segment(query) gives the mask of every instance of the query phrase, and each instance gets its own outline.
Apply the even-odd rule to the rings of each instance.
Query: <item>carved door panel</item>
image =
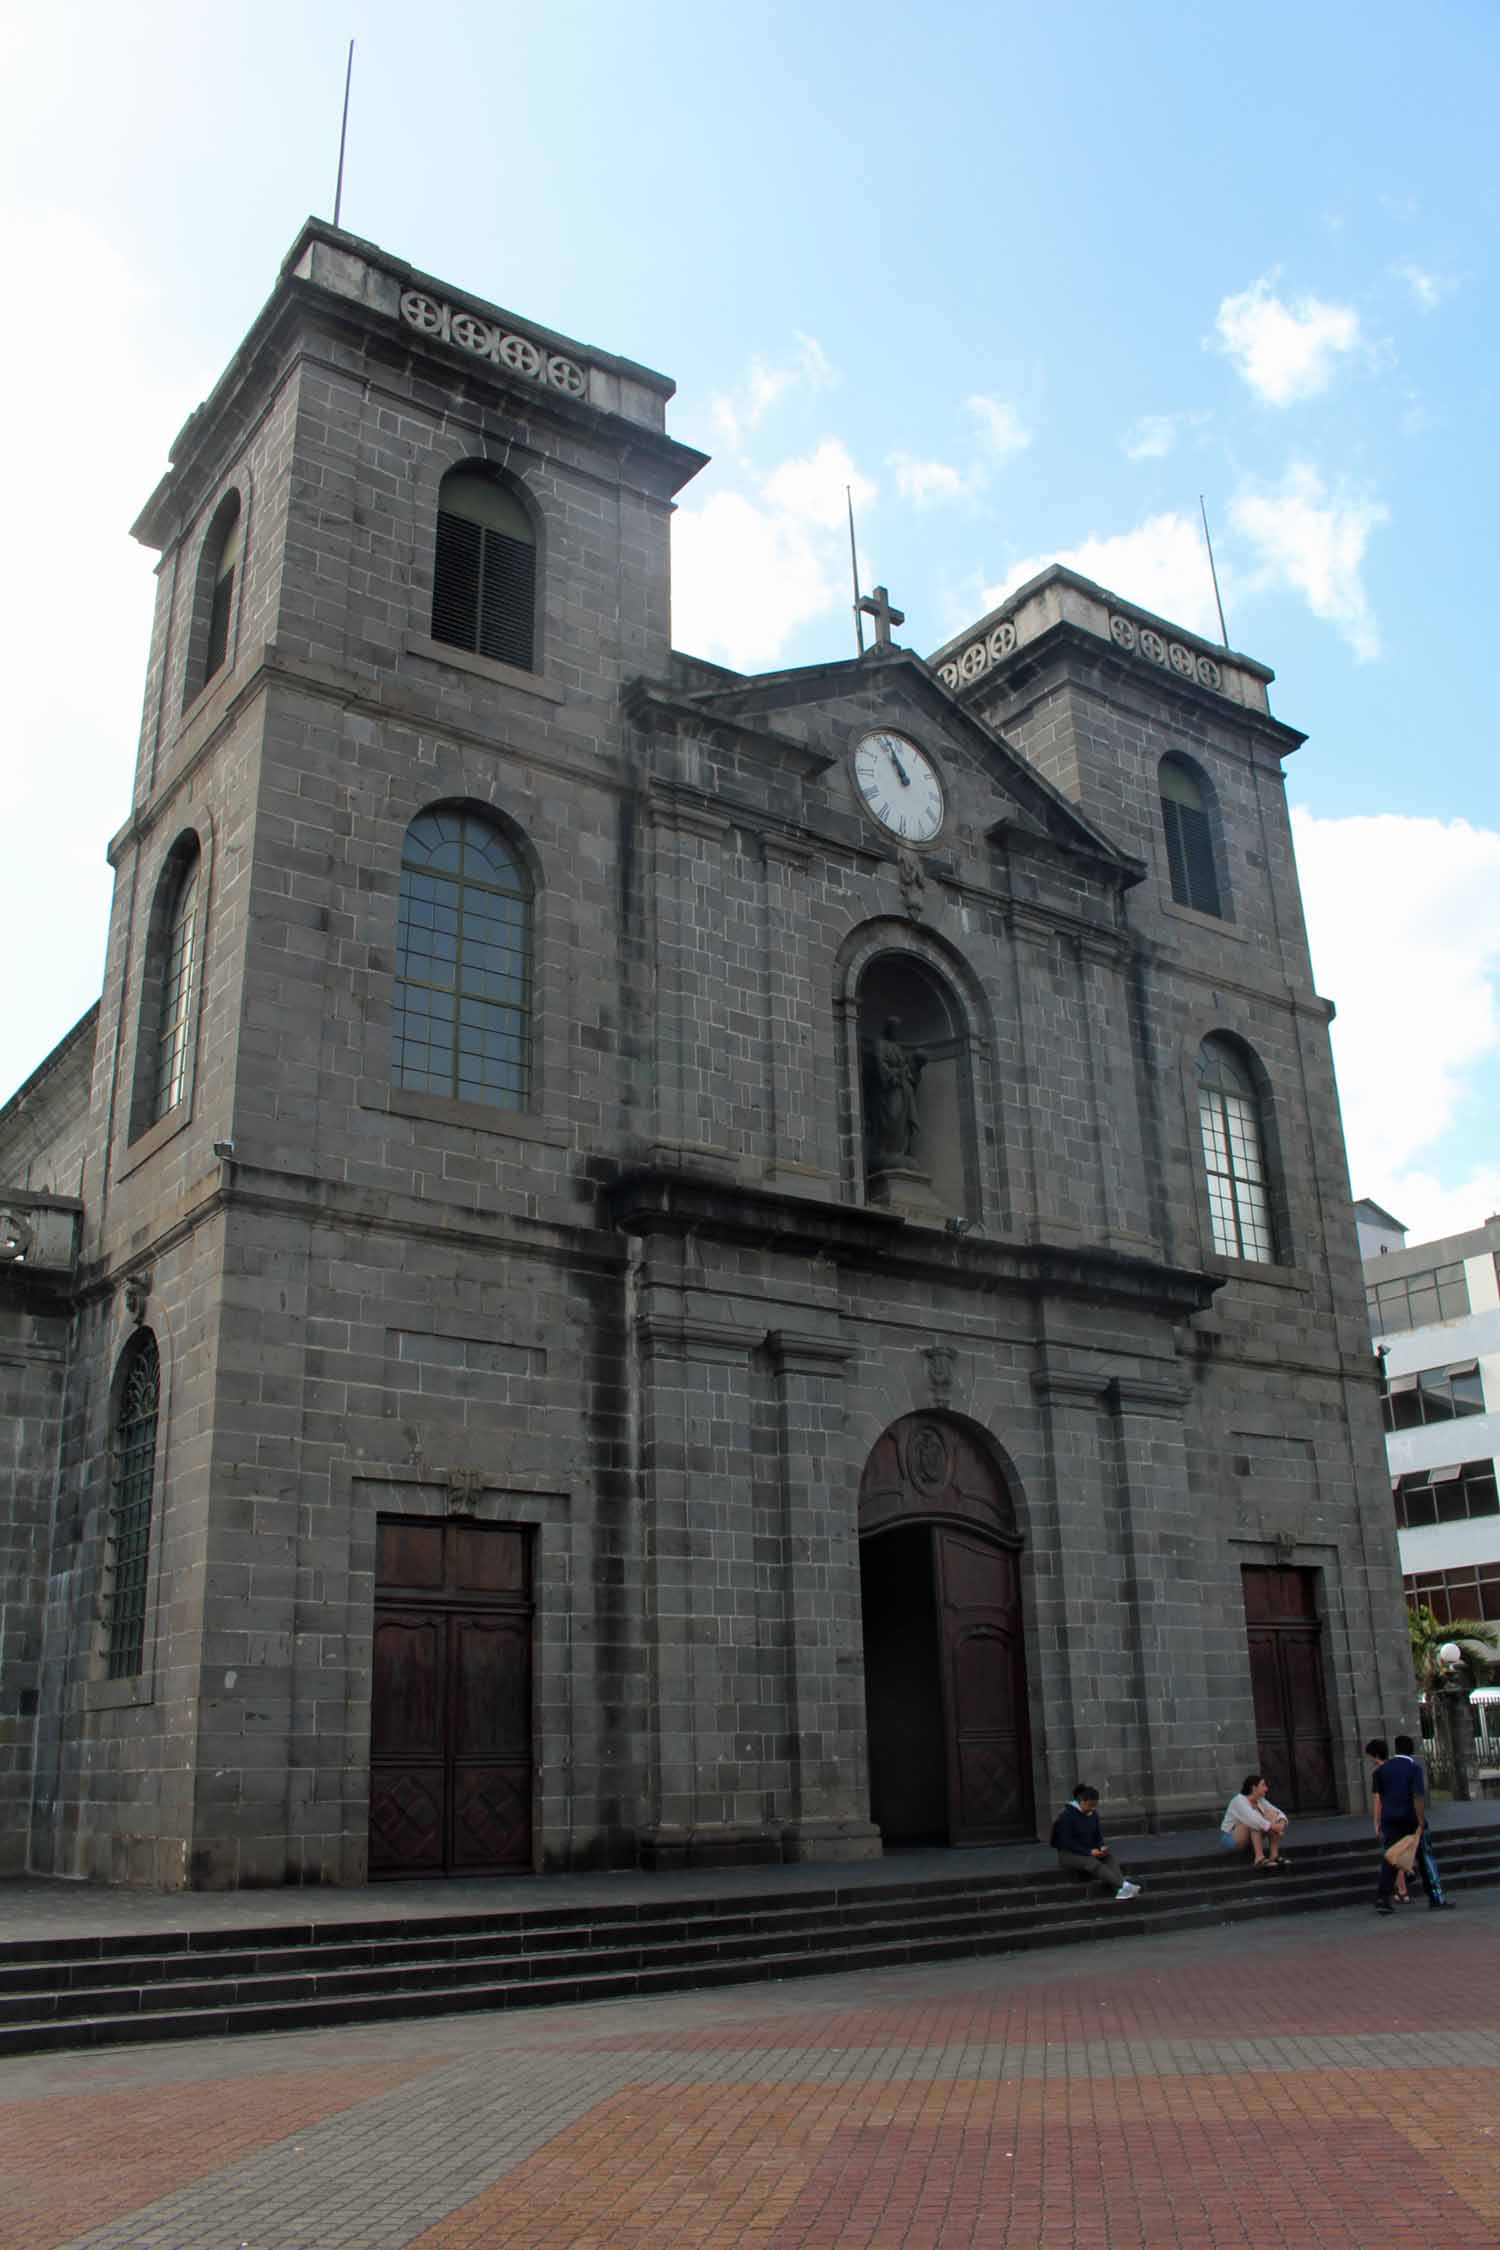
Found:
[[[441,1873],[445,1863],[446,1785],[444,1751],[446,1708],[446,1639],[444,1618],[421,1611],[389,1607],[376,1610],[373,1651],[370,1807],[370,1875]]]
[[[378,1528],[371,1727],[370,1875],[376,1877],[531,1870],[533,1766],[531,1695],[531,1618],[528,1535],[520,1528],[383,1518]]]
[[[1318,1617],[1314,1573],[1302,1569],[1247,1566],[1242,1571],[1255,1716],[1257,1764],[1270,1779],[1272,1799],[1288,1811],[1309,1812],[1337,1809],[1337,1782],[1321,1646],[1322,1626]]]
[[[978,1845],[1034,1832],[1018,1563],[1014,1552],[943,1526],[936,1534],[944,1696],[947,1717],[949,1838],[952,1844]]]
[[[530,1866],[532,1781],[530,1691],[530,1620],[497,1613],[479,1616],[456,1615],[450,1619],[452,1814],[450,1865],[456,1872]]]

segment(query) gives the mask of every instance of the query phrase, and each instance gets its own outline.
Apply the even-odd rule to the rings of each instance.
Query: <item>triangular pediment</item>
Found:
[[[961,772],[978,825],[1018,846],[1028,839],[1053,851],[1094,862],[1105,879],[1136,881],[1141,867],[1036,769],[1006,738],[956,698],[922,659],[908,650],[892,649],[854,658],[759,675],[734,675],[691,659],[676,660],[676,686],[662,693],[683,718],[695,711],[708,723],[742,730],[753,755],[756,742],[767,761],[797,766],[808,779],[823,775],[831,792],[843,787],[839,769],[863,735],[882,729],[908,733],[948,772]]]

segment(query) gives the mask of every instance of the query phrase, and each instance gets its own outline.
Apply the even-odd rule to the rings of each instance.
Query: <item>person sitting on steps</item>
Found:
[[[1098,1812],[1099,1791],[1091,1785],[1080,1781],[1069,1804],[1057,1815],[1049,1839],[1062,1868],[1108,1887],[1118,1902],[1138,1896],[1141,1887],[1128,1879],[1104,1844]]]
[[[1238,1793],[1231,1797],[1221,1823],[1221,1841],[1225,1849],[1240,1850],[1249,1842],[1256,1869],[1277,1869],[1289,1863],[1281,1858],[1281,1842],[1288,1825],[1287,1816],[1270,1802],[1267,1793],[1269,1784],[1263,1775],[1253,1773],[1246,1776]]]

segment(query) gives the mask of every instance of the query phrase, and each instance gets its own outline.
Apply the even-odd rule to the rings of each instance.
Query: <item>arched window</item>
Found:
[[[1212,1036],[1200,1046],[1197,1069],[1200,1124],[1214,1248],[1217,1253],[1256,1262],[1275,1263],[1276,1249],[1269,1199],[1265,1149],[1259,1105],[1248,1067],[1228,1040]]]
[[[439,492],[431,637],[438,641],[523,669],[534,669],[536,539],[530,516],[514,490],[485,467],[467,464],[445,475]]]
[[[532,884],[517,854],[495,825],[478,814],[452,806],[420,814],[407,831],[401,871],[393,1042],[393,1080],[398,1087],[514,1109],[524,1107],[529,1094]]]
[[[233,491],[223,501],[206,536],[200,558],[189,645],[185,700],[190,701],[223,668],[228,655],[235,593],[242,550],[243,521],[239,494]]]
[[[114,1424],[108,1530],[106,1656],[109,1678],[136,1677],[143,1667],[160,1377],[158,1348],[150,1331],[140,1331],[128,1345],[120,1368]]]
[[[1223,910],[1215,861],[1208,800],[1202,781],[1187,762],[1170,754],[1162,759],[1159,771],[1161,811],[1166,844],[1172,898],[1177,903],[1214,916],[1222,916]]]
[[[190,1053],[200,861],[196,841],[171,868],[164,887],[156,941],[147,971],[155,977],[153,1059],[144,1126],[153,1125],[185,1097]]]

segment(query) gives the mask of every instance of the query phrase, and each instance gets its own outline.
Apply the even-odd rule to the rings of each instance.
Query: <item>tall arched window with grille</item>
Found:
[[[200,857],[196,842],[177,859],[167,878],[149,974],[154,972],[154,1052],[145,1125],[156,1123],[185,1097],[189,1064],[195,972]]]
[[[523,669],[535,669],[536,534],[528,511],[513,487],[482,464],[466,464],[447,473],[439,490],[431,635],[434,640]]]
[[[518,852],[494,822],[463,807],[439,807],[418,816],[407,831],[401,870],[393,1041],[393,1080],[400,1088],[513,1109],[524,1108],[530,1093],[532,883]]]
[[[155,1336],[143,1329],[128,1344],[119,1369],[113,1432],[108,1534],[106,1617],[106,1667],[110,1679],[135,1677],[143,1670],[161,1368]]]
[[[1159,770],[1160,802],[1172,898],[1178,904],[1221,918],[1224,911],[1215,857],[1210,801],[1202,778],[1187,760],[1170,754],[1162,759]]]
[[[1197,1067],[1200,1127],[1214,1251],[1253,1262],[1274,1263],[1277,1256],[1261,1108],[1247,1060],[1228,1039],[1214,1035],[1200,1045]]]

